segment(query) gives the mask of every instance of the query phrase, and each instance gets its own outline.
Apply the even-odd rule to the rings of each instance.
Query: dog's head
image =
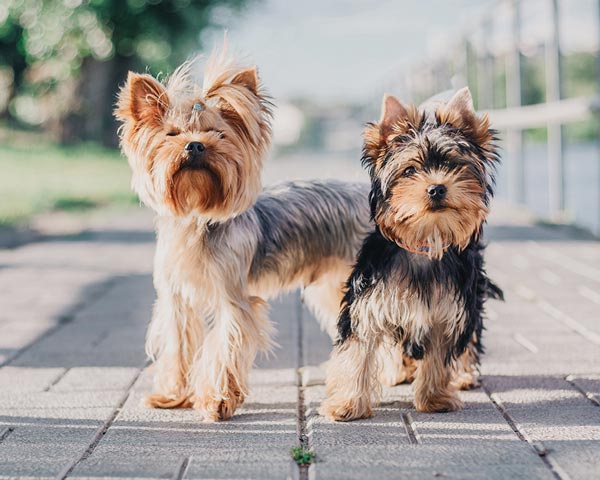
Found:
[[[191,78],[190,64],[184,64],[165,82],[161,82],[149,75],[130,72],[126,82],[119,93],[115,115],[122,124],[119,132],[122,149],[132,169],[132,186],[142,201],[160,214],[177,216],[198,215],[213,221],[223,220],[237,215],[252,205],[261,189],[260,177],[263,159],[271,140],[271,118],[270,103],[261,86],[255,68],[240,68],[224,53],[212,55],[207,64],[202,87],[196,85]]]
[[[414,106],[405,107],[393,96],[385,95],[380,122],[367,125],[364,135],[363,162],[370,174],[372,183],[371,204],[373,217],[384,236],[411,250],[428,252],[431,258],[440,258],[450,245],[463,250],[478,235],[487,215],[493,184],[493,169],[499,159],[496,148],[494,131],[490,129],[487,116],[477,117],[469,90],[465,88],[457,92],[450,101],[438,107],[433,118],[428,118]]]

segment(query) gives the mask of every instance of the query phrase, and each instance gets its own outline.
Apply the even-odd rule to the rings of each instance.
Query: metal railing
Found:
[[[524,152],[524,130],[546,127],[547,215],[551,221],[570,221],[565,208],[565,155],[563,126],[570,123],[589,120],[600,113],[600,95],[596,95],[573,98],[564,98],[561,46],[559,2],[565,0],[543,0],[550,16],[548,32],[543,43],[544,63],[545,102],[534,105],[523,105],[523,44],[529,32],[523,28],[522,9],[527,0],[500,0],[469,26],[459,42],[447,50],[442,58],[423,63],[403,74],[404,94],[417,101],[426,95],[449,88],[454,88],[471,83],[479,110],[488,113],[494,127],[502,132],[505,164],[507,169],[507,197],[513,204],[526,204],[526,174]],[[489,43],[494,27],[496,10],[499,6],[503,8],[509,23],[504,27],[509,33],[502,55],[497,57]],[[500,62],[504,63],[503,70],[505,107],[494,109],[494,93],[497,88],[497,67]],[[598,199],[594,207],[597,211],[595,225],[586,225],[600,235],[600,156],[598,156]],[[596,91],[600,93],[600,51],[596,52],[598,81]],[[600,1],[598,1],[598,11],[595,15],[595,23],[600,27]],[[483,32],[474,42],[473,35],[475,31]],[[474,53],[474,43],[478,49]]]

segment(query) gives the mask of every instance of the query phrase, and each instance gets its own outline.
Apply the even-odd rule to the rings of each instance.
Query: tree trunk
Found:
[[[133,63],[130,57],[116,56],[107,61],[100,61],[90,57],[84,60],[75,91],[74,109],[62,119],[58,128],[58,135],[61,143],[75,143],[79,141],[95,141],[109,147],[114,147],[118,146],[117,125],[113,116],[113,110],[119,85],[124,82],[127,72]]]

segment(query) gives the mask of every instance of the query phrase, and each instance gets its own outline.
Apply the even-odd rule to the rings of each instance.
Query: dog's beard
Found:
[[[262,90],[255,68],[241,69],[225,57],[214,57],[208,64],[202,89],[193,83],[189,64],[185,64],[164,84],[147,75],[130,74],[126,84],[120,91],[116,114],[122,125],[120,131],[121,145],[132,169],[132,186],[142,201],[161,215],[180,216],[200,216],[209,221],[222,221],[236,216],[251,207],[260,192],[260,174],[263,158],[268,148],[271,136],[270,121],[271,117],[270,102]],[[188,149],[189,145],[200,145],[201,150]]]
[[[430,258],[440,259],[448,247],[455,247],[461,250],[467,247],[474,235],[478,235],[481,227],[488,213],[483,194],[485,188],[477,179],[458,175],[439,175],[434,178],[424,175],[419,178],[401,181],[391,190],[391,195],[384,208],[377,208],[376,219],[383,236],[411,250],[420,251],[428,254]],[[426,195],[427,184],[443,181],[449,191],[447,197],[443,202],[433,203]]]

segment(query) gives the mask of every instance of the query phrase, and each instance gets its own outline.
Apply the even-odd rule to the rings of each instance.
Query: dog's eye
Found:
[[[225,138],[225,136],[224,132],[219,130],[215,130],[213,129],[208,131],[215,134],[221,139]]]
[[[411,176],[412,175],[416,173],[416,168],[413,166],[409,166],[402,172],[402,176],[405,177]]]
[[[180,133],[180,131],[176,130],[172,130],[168,132],[165,134],[168,136],[178,136]]]

